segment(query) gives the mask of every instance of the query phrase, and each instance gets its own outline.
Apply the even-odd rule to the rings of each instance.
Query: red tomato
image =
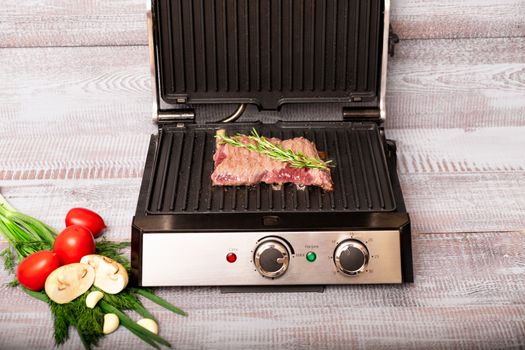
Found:
[[[18,282],[25,287],[34,291],[38,291],[43,290],[47,276],[60,266],[59,257],[53,252],[45,250],[28,255],[18,266],[17,271]]]
[[[95,238],[101,235],[102,230],[106,228],[106,226],[102,218],[96,213],[88,209],[82,208],[73,208],[67,213],[65,221],[66,227],[73,225],[80,225],[85,227],[89,229],[92,233]]]
[[[85,227],[78,225],[73,225],[66,228],[55,238],[54,251],[57,255],[62,265],[80,262],[81,258],[86,255],[95,253],[95,242],[91,231]]]

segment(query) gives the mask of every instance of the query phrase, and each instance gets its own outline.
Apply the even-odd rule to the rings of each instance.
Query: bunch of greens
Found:
[[[266,138],[259,135],[256,129],[252,129],[251,134],[247,135],[237,134],[231,138],[225,135],[224,130],[220,130],[215,137],[219,143],[226,143],[236,147],[242,148],[265,155],[272,159],[287,163],[294,168],[309,168],[327,170],[332,166],[332,160],[324,161],[316,157],[309,157],[300,152],[296,152],[290,149],[285,149],[279,145],[273,143]],[[240,141],[245,138],[252,142],[247,143]]]
[[[22,213],[16,210],[6,201],[4,197],[0,193],[0,231],[10,245],[0,253],[4,258],[6,268],[13,272],[15,265],[10,261],[12,257],[12,252],[11,247],[16,253],[19,262],[27,256],[41,250],[52,249],[56,234],[55,230],[40,221]]]
[[[118,316],[121,324],[142,340],[155,348],[160,349],[160,345],[171,347],[169,342],[139,325],[126,315],[122,310],[131,310],[145,318],[156,319],[142,304],[140,297],[144,297],[174,313],[185,316],[185,312],[154,294],[150,289],[126,287],[122,292],[113,295],[105,293],[103,298],[93,309],[87,308],[85,300],[90,291],[100,290],[93,286],[86,293],[69,303],[63,304],[58,304],[49,299],[44,291],[36,292],[20,286],[27,294],[48,304],[54,319],[54,338],[57,346],[66,342],[69,337],[70,325],[76,329],[85,348],[91,349],[103,335],[102,329],[104,314],[113,313]],[[54,240],[57,234],[55,230],[38,220],[22,213],[13,208],[0,193],[0,233],[10,245],[0,253],[3,257],[5,269],[14,275],[16,265],[29,255],[41,250],[53,248]],[[129,273],[130,267],[129,259],[123,255],[122,250],[129,246],[129,242],[114,242],[106,240],[99,240],[96,245],[96,253],[110,258],[122,264]],[[16,277],[9,285],[17,286]]]

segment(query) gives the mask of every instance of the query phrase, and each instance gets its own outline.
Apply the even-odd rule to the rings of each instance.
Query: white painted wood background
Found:
[[[228,348],[244,349],[451,348],[525,348],[525,0],[393,0],[392,18],[394,27],[402,39],[390,64],[388,91],[388,136],[398,140],[399,171],[407,205],[413,221],[415,284],[398,286],[329,287],[324,294],[243,294],[221,295],[217,288],[165,288],[159,293],[191,314],[188,318],[176,317],[152,305],[161,320],[161,334],[180,349],[205,349]],[[3,0],[0,9],[0,191],[17,207],[61,229],[66,211],[73,206],[87,206],[102,213],[110,227],[107,237],[118,240],[128,239],[149,136],[156,128],[149,122],[151,87],[149,82],[144,0]],[[10,279],[2,270],[0,274],[0,349],[52,348],[52,321],[46,305],[2,284]],[[106,349],[146,348],[142,342],[122,328],[99,344]],[[75,334],[64,348],[80,348],[79,338]]]

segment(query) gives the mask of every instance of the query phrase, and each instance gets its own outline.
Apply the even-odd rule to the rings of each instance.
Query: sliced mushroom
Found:
[[[60,267],[51,273],[47,278],[45,284],[45,291],[50,299],[59,304],[65,304],[75,299],[86,292],[92,286],[95,279],[95,271],[91,266],[81,263],[74,263]]]
[[[95,278],[94,285],[109,294],[116,294],[123,290],[127,285],[129,280],[127,271],[125,269],[121,264],[107,257],[101,255],[93,254],[82,257],[81,262],[90,265],[95,271]]]

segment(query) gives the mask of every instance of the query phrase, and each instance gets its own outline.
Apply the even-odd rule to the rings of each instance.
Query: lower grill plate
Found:
[[[376,124],[355,124],[344,122],[332,123],[280,123],[271,125],[255,124],[241,124],[189,125],[181,128],[165,127],[159,135],[147,194],[146,213],[150,215],[161,214],[202,213],[290,212],[321,212],[325,211],[346,212],[370,212],[393,211],[396,207],[380,135]],[[334,192],[326,192],[314,186],[310,186],[303,190],[298,190],[294,184],[284,184],[280,190],[273,190],[271,185],[261,184],[250,186],[212,186],[210,176],[213,171],[213,155],[215,151],[215,134],[218,129],[225,129],[228,136],[238,132],[247,134],[254,126],[262,136],[284,139],[302,136],[315,143],[318,150],[326,153],[326,158],[332,160],[335,166],[331,171],[334,184]]]

